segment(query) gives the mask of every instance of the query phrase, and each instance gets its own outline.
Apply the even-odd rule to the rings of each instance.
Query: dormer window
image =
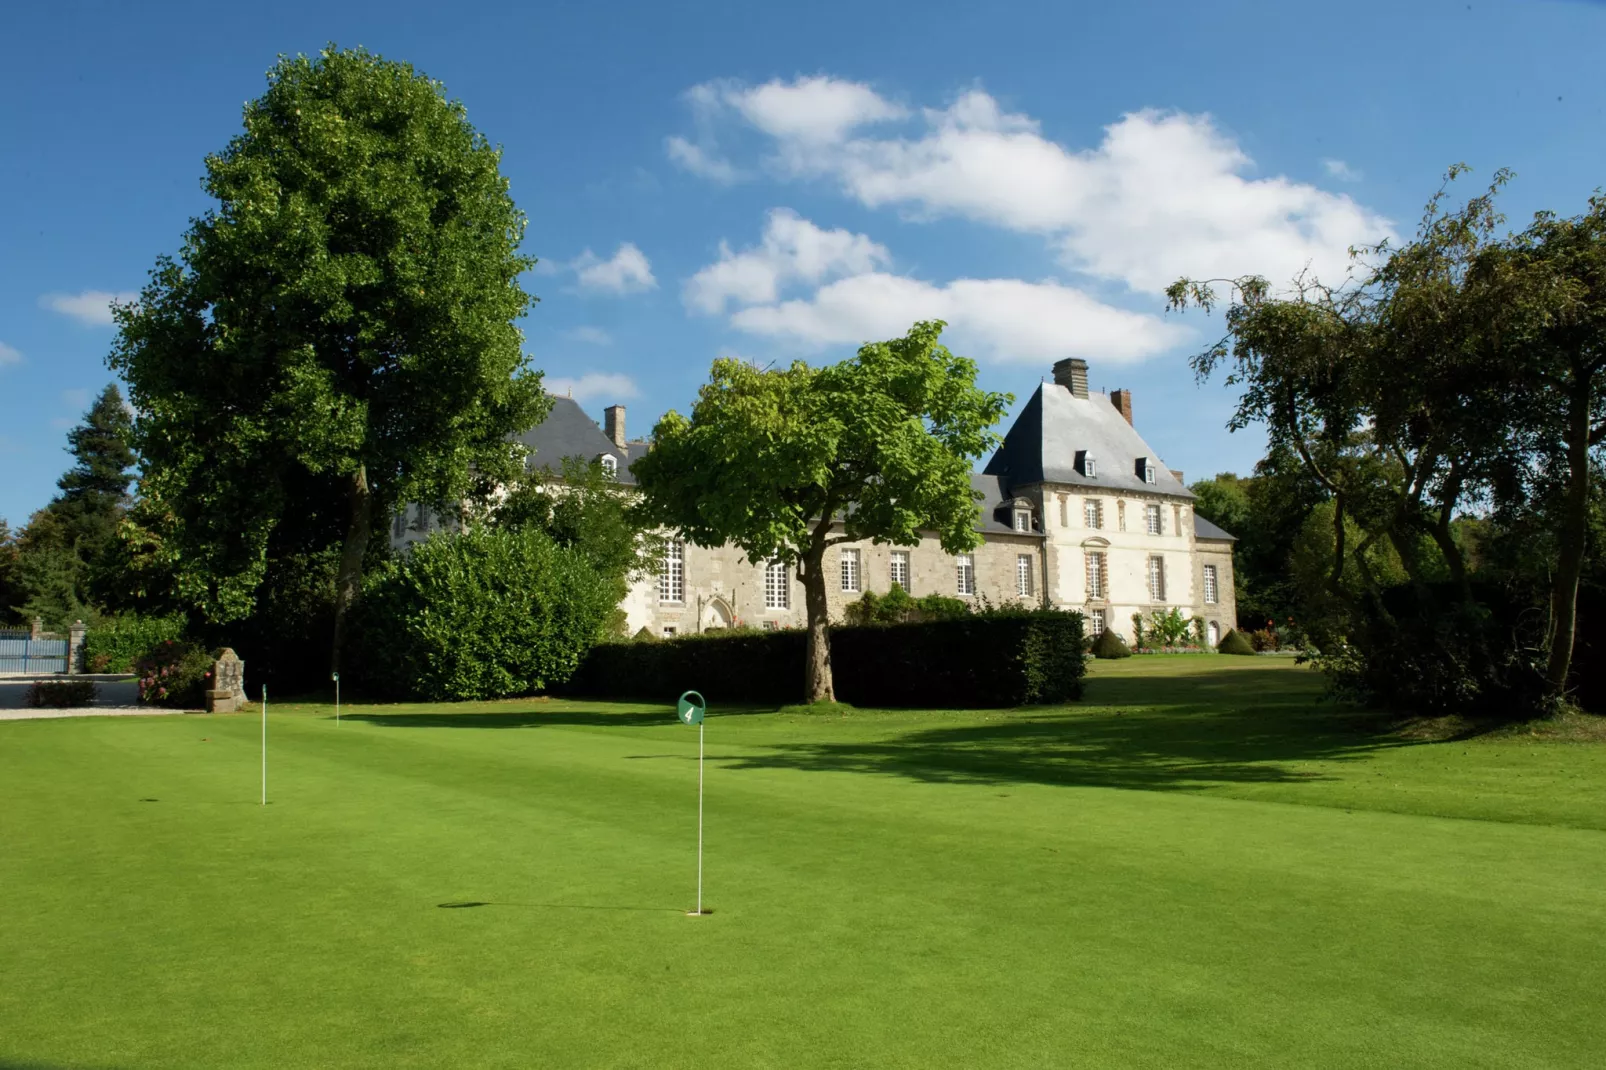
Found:
[[[1031,515],[1029,510],[1025,509],[1016,509],[1014,512],[1014,530],[1018,532],[1031,532]]]
[[[601,467],[606,475],[611,479],[617,477],[618,462],[616,456],[605,454],[600,457]]]
[[[1076,451],[1076,470],[1086,478],[1096,478],[1096,461],[1091,451]]]
[[[1157,468],[1149,458],[1140,457],[1135,460],[1135,475],[1146,483],[1151,484],[1157,484]]]

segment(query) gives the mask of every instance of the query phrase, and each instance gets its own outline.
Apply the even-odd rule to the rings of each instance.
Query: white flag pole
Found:
[[[702,916],[703,870],[703,805],[704,731],[705,725],[699,722],[699,818],[698,841],[698,873],[697,914]]]
[[[267,692],[264,684],[262,688],[261,709],[261,772],[262,776],[261,785],[261,805],[265,806],[266,802],[267,769],[266,752],[267,720]]]

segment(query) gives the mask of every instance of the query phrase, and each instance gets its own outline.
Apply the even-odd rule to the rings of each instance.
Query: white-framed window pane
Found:
[[[1216,565],[1204,565],[1203,572],[1204,602],[1212,605],[1218,601],[1218,583]]]
[[[661,601],[678,603],[684,601],[684,544],[678,540],[670,540],[665,548],[665,552],[660,564],[659,577],[659,596]]]
[[[860,555],[858,549],[843,549],[840,555],[840,568],[841,590],[847,592],[856,592],[860,590]]]
[[[962,554],[956,556],[957,592],[961,595],[974,595],[976,590],[974,556],[970,554]]]
[[[1090,611],[1087,618],[1091,636],[1096,637],[1102,634],[1106,629],[1106,611],[1102,609]]]
[[[761,626],[763,631],[773,631],[778,630],[778,625],[776,621],[772,620],[764,620]]]
[[[1017,556],[1017,594],[1023,597],[1033,595],[1034,581],[1033,563],[1031,555],[1021,554]]]
[[[787,566],[781,561],[772,561],[765,567],[765,608],[784,610],[789,608],[790,581]]]
[[[1030,515],[1029,511],[1025,510],[1016,510],[1014,514],[1014,529],[1018,532],[1027,532],[1031,531]]]
[[[1102,499],[1084,499],[1084,518],[1086,527],[1095,530],[1102,529]]]
[[[1148,585],[1150,597],[1154,601],[1165,601],[1165,580],[1164,559],[1157,556],[1148,558]]]
[[[907,593],[910,587],[910,554],[906,551],[892,551],[890,562],[890,582],[899,586]]]
[[[1145,509],[1147,533],[1151,535],[1159,535],[1163,533],[1163,524],[1161,507],[1157,504],[1148,504]]]
[[[1084,475],[1089,478],[1096,477],[1096,464],[1094,456],[1088,455],[1084,462]]]
[[[1105,555],[1101,552],[1087,552],[1086,556],[1086,577],[1087,597],[1091,599],[1100,599],[1106,597],[1106,576]]]
[[[677,633],[677,626],[665,626],[663,629],[663,635],[666,637],[674,637]]]
[[[611,455],[603,455],[601,458],[601,465],[605,473],[610,477],[614,477],[617,473],[617,459]]]
[[[1144,475],[1145,481],[1150,484],[1157,484],[1157,468],[1152,464],[1145,464]]]

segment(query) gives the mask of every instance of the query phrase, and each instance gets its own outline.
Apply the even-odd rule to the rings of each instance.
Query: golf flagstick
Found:
[[[697,725],[699,729],[698,827],[697,898],[696,910],[687,914],[700,916],[704,914],[703,905],[703,851],[704,779],[704,725],[706,702],[697,691],[687,691],[680,698],[677,704],[678,718],[686,725]]]

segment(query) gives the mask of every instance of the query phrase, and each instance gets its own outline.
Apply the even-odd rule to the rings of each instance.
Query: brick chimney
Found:
[[[1080,358],[1067,358],[1056,362],[1053,366],[1054,381],[1059,385],[1066,387],[1077,398],[1088,399],[1087,361]]]
[[[604,427],[605,432],[618,449],[624,450],[627,444],[625,424],[625,407],[621,405],[608,406],[604,411],[605,422]]]
[[[1110,391],[1110,399],[1115,408],[1119,411],[1129,425],[1133,425],[1132,400],[1131,390],[1121,389]]]

